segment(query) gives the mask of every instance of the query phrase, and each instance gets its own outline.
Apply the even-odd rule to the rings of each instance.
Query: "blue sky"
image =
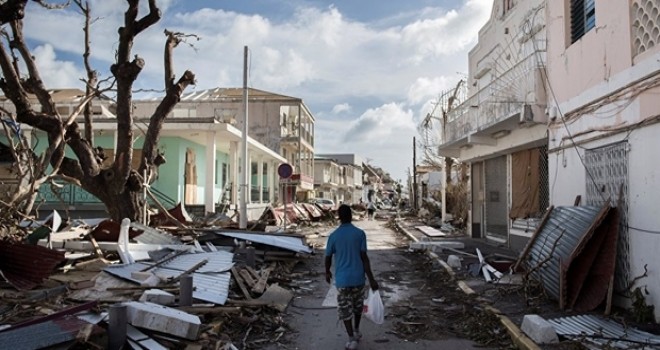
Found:
[[[412,163],[412,137],[418,136],[417,127],[441,92],[452,87],[467,71],[467,53],[476,43],[478,30],[488,20],[493,0],[410,0],[406,1],[356,0],[323,1],[319,0],[168,0],[159,2],[164,19],[138,37],[133,52],[145,59],[147,65],[136,84],[137,88],[162,89],[162,55],[165,29],[199,35],[199,40],[175,49],[175,71],[180,74],[188,68],[196,73],[198,85],[187,91],[221,87],[242,87],[243,46],[250,48],[250,87],[302,98],[316,118],[316,153],[356,153],[390,173],[394,178],[403,180]],[[35,52],[48,88],[80,87],[80,77],[84,76],[81,59],[83,17],[74,10],[50,11],[41,9],[30,2],[25,22],[26,34]],[[117,28],[122,19],[125,0],[91,0],[94,17],[92,46],[93,64],[105,77],[117,44]]]

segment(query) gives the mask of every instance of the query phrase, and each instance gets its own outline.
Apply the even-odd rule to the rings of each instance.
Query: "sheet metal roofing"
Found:
[[[131,228],[144,231],[133,239],[137,242],[145,244],[158,244],[171,245],[182,244],[181,240],[177,237],[173,235],[166,232],[155,229],[148,226],[143,225],[136,222],[131,222]]]
[[[4,347],[10,348],[13,350],[28,350],[45,348],[73,340],[75,339],[79,331],[89,323],[73,316],[69,316],[60,319],[44,322],[21,328],[0,332],[0,343]]]
[[[588,234],[594,230],[597,219],[602,219],[604,209],[610,209],[597,206],[562,206],[553,208],[546,222],[532,239],[526,262],[528,267],[543,266],[532,273],[533,277],[542,282],[546,290],[554,299],[559,300],[562,294],[560,287],[565,287],[560,283],[561,271],[564,267],[569,265],[574,252]]]
[[[14,244],[0,240],[0,275],[14,287],[20,290],[25,290],[34,288],[53,272],[54,268],[64,260],[64,252],[52,250],[38,245]]]
[[[259,233],[249,233],[232,231],[222,230],[214,230],[213,233],[219,235],[235,238],[242,240],[269,245],[301,253],[312,253],[313,249],[304,243],[304,237],[300,236],[286,235],[275,235]]]
[[[202,261],[207,260],[207,263],[195,270],[193,274],[193,285],[194,289],[193,294],[194,298],[222,305],[226,302],[229,290],[230,274],[226,271],[230,270],[233,265],[233,254],[225,251],[212,252],[180,255],[165,263],[148,271],[164,280],[180,276],[183,272],[189,270]],[[111,265],[103,270],[116,276],[139,284],[141,281],[132,277],[132,273],[144,270],[154,264],[140,263],[121,265]]]
[[[548,320],[558,334],[571,339],[585,339],[603,348],[607,345],[610,348],[619,348],[623,349],[640,348],[651,348],[656,349],[660,348],[660,336],[645,332],[632,328],[623,326],[611,320],[592,315],[578,315]]]
[[[205,90],[188,92],[183,94],[181,98],[181,102],[224,101],[238,99],[242,99],[243,95],[243,88],[214,88]],[[257,99],[262,100],[280,100],[303,102],[300,98],[293,97],[274,93],[262,90],[252,88],[248,88],[248,98],[251,100]],[[162,98],[154,98],[154,101],[158,101]]]

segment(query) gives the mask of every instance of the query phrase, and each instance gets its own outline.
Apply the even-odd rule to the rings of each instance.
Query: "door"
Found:
[[[196,160],[196,156],[195,152],[191,149],[187,147],[186,154],[184,174],[184,204],[197,204],[197,183]]]

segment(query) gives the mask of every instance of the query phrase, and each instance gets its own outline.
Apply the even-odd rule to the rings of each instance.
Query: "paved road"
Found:
[[[305,287],[308,293],[296,296],[287,310],[286,320],[296,333],[291,336],[291,342],[285,346],[289,349],[314,349],[318,350],[335,349],[343,349],[347,339],[343,324],[337,321],[336,304],[330,287],[324,279],[323,255],[321,251],[305,264],[304,269],[319,272],[308,281]],[[374,273],[381,287],[381,291],[386,309],[386,316],[388,306],[405,301],[416,294],[416,290],[412,290],[406,286],[411,282],[405,278],[406,272],[411,270],[411,263],[405,252],[408,243],[403,236],[386,227],[384,221],[364,221],[355,222],[356,226],[363,228],[367,235],[367,243]],[[468,340],[443,336],[438,340],[407,341],[396,336],[393,328],[395,320],[387,316],[384,325],[376,325],[363,318],[361,330],[363,334],[363,339],[360,344],[360,349],[485,349]],[[324,249],[326,240],[332,229],[320,233],[318,241]]]

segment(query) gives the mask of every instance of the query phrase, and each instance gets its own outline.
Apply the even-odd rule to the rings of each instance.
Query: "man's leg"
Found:
[[[352,321],[353,315],[352,288],[337,288],[338,290],[337,298],[338,306],[338,313],[339,319],[343,321],[348,335],[351,340],[354,335]]]

